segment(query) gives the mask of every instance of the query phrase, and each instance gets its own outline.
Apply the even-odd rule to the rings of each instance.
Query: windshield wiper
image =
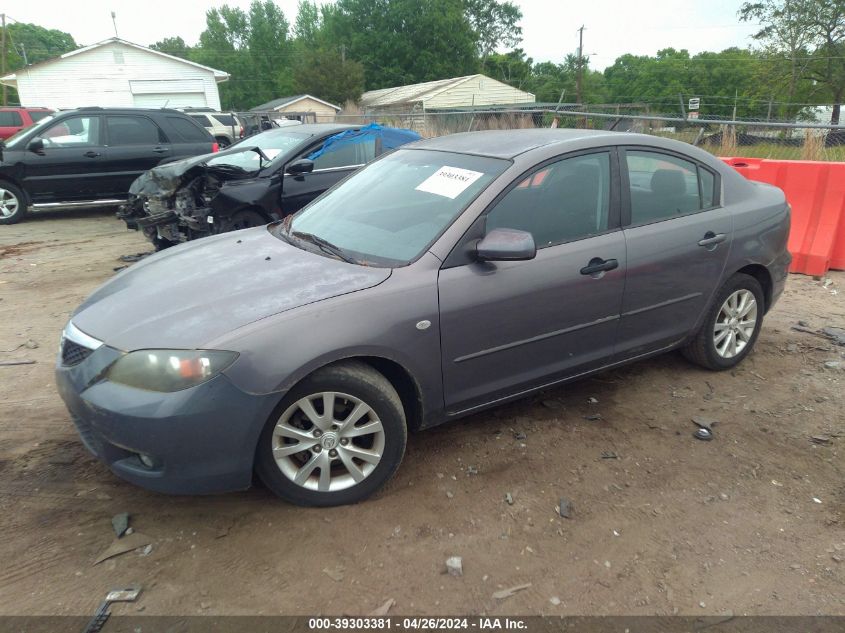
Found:
[[[324,252],[337,257],[343,261],[349,263],[358,264],[356,260],[348,256],[341,248],[326,240],[312,233],[296,231],[293,231],[288,234],[297,238],[315,245]]]

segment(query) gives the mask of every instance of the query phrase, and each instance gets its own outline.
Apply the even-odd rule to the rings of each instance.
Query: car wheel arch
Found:
[[[22,183],[13,178],[8,178],[10,177],[4,175],[3,177],[0,177],[0,188],[3,184],[7,184],[15,187],[21,190],[26,198],[24,201],[27,205],[31,205],[31,197],[29,193],[25,188]]]
[[[764,313],[768,311],[772,304],[773,282],[770,271],[765,266],[755,263],[751,263],[737,270],[734,274],[746,274],[756,279],[763,290],[764,299],[765,303],[764,308]]]

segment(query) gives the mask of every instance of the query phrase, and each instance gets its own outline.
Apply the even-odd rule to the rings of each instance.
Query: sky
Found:
[[[737,12],[743,0],[708,0],[704,2],[680,2],[676,0],[652,0],[638,2],[627,0],[591,0],[581,3],[558,0],[514,0],[522,9],[523,48],[534,61],[562,62],[567,53],[575,53],[578,46],[578,28],[584,24],[584,54],[590,56],[590,67],[602,70],[622,54],[653,55],[661,48],[687,48],[692,54],[705,50],[721,50],[733,46],[748,46],[756,26],[738,21]],[[224,4],[246,8],[250,0],[173,0],[169,2],[132,0],[39,0],[4,0],[2,9],[11,19],[69,32],[79,44],[86,45],[114,36],[114,29],[110,13],[115,11],[119,37],[146,46],[166,37],[179,35],[189,44],[195,44],[205,26],[205,9]],[[297,0],[275,0],[292,24],[295,19]]]

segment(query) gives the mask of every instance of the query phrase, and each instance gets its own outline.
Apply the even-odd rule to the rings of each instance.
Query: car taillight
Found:
[[[212,153],[215,153],[219,151],[219,145],[217,142],[213,142],[215,143],[212,143]]]
[[[244,133],[245,131],[243,126],[241,126],[240,129],[239,138],[243,138],[244,137]]]

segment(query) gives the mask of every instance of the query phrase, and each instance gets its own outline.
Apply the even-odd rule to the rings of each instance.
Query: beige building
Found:
[[[423,112],[430,110],[457,108],[477,108],[485,106],[494,106],[535,103],[535,95],[481,74],[434,81],[404,86],[369,91],[363,94],[360,101],[361,109],[367,114]]]
[[[289,119],[297,119],[306,123],[313,122],[333,122],[337,113],[342,109],[337,106],[310,95],[305,94],[279,98],[252,108],[250,111],[264,113],[275,112]]]

